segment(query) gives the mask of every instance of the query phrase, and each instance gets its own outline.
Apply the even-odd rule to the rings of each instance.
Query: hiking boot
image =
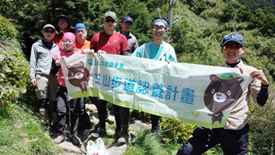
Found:
[[[128,126],[123,126],[122,129],[121,134],[120,132],[120,137],[117,141],[118,144],[123,144],[128,143],[129,139],[129,130]]]
[[[52,141],[56,144],[59,144],[63,142],[64,140],[65,142],[65,135],[61,134],[60,134]]]
[[[115,119],[114,116],[110,115],[108,117],[107,115],[106,122],[108,122],[109,124],[113,124]]]
[[[113,140],[114,138],[115,142],[117,142],[120,136],[120,132],[118,131],[117,130],[113,136]]]
[[[95,131],[97,132],[91,133],[91,135],[93,138],[97,138],[106,136],[106,130],[104,129],[98,129],[100,130]]]
[[[77,146],[81,145],[80,144],[79,138],[74,134],[73,134],[70,139],[71,139],[72,143]]]
[[[90,134],[90,129],[85,129],[83,132],[82,141],[83,141],[87,140]]]

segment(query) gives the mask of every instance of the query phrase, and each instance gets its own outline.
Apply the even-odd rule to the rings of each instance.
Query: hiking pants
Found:
[[[193,131],[193,137],[189,139],[187,143],[185,144],[178,150],[177,155],[197,155],[202,154],[209,149],[213,147],[217,144],[219,143],[223,151],[224,155],[246,155],[248,151],[247,146],[248,148],[248,136],[249,126],[247,123],[246,125],[243,129],[239,130],[230,130],[222,128],[210,129],[202,127],[199,127]]]

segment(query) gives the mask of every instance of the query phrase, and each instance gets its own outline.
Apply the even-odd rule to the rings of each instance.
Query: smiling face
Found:
[[[60,30],[64,31],[67,27],[68,25],[68,21],[67,23],[66,19],[62,19],[62,17],[58,22],[58,24],[57,24],[60,29]]]
[[[165,34],[167,31],[165,24],[161,22],[157,22],[152,26],[151,31],[154,37],[154,40],[161,40],[163,39]]]
[[[74,41],[70,39],[66,39],[62,41],[64,48],[68,51],[72,50],[74,46]]]
[[[239,45],[237,42],[231,41],[227,43],[226,42],[225,46],[230,46],[230,49],[225,49],[223,45],[222,49],[221,47],[221,51],[224,56],[224,59],[225,57],[227,63],[237,63],[239,60],[241,55],[244,51],[245,48],[244,47]]]
[[[105,27],[105,30],[110,31],[116,30],[115,29],[116,24],[117,26],[117,20],[116,22],[113,18],[109,17],[106,17],[104,21],[103,19],[103,23]]]

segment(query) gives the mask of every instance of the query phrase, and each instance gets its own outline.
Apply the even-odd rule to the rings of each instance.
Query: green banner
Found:
[[[169,63],[148,59],[125,56],[106,54],[100,55],[92,54],[65,58],[61,64],[64,75],[69,96],[75,98],[93,96],[106,100],[117,105],[134,109],[157,115],[174,119],[210,128],[219,128],[224,126],[235,102],[247,88],[253,78],[249,75],[240,74],[240,69],[182,63]]]

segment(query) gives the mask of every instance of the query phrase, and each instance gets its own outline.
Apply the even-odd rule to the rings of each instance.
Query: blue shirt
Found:
[[[141,46],[135,50],[135,52],[130,56],[137,57],[145,58],[162,61],[168,62],[166,61],[177,62],[175,51],[173,47],[169,44],[165,42],[160,46],[155,46],[152,41]]]

